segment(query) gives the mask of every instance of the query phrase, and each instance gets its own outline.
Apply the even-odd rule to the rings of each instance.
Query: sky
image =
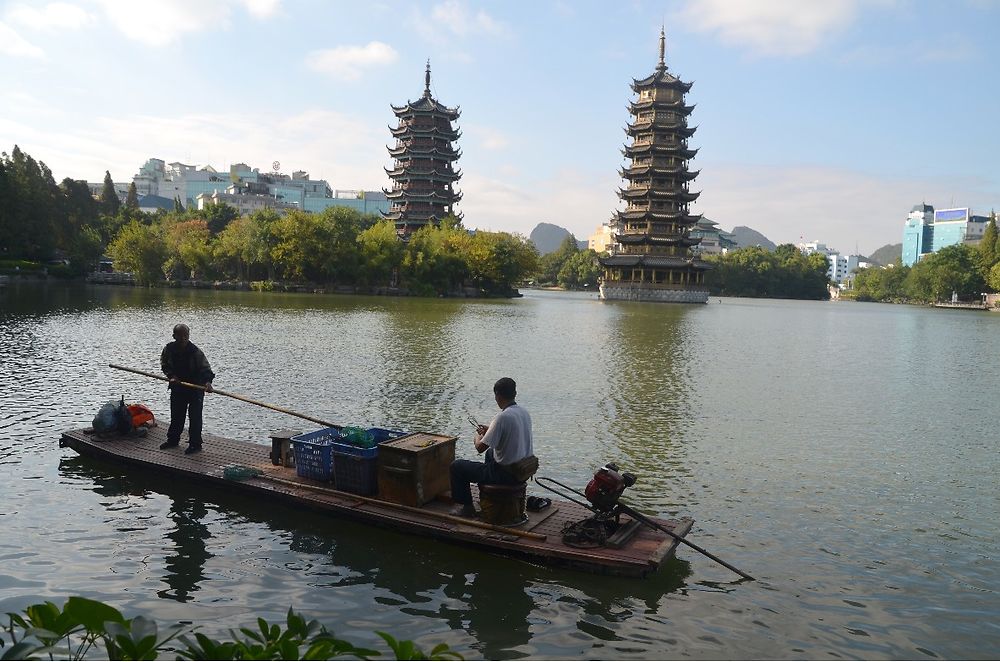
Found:
[[[300,169],[338,189],[378,189],[392,185],[385,174],[395,118],[390,107],[421,97],[426,63],[430,59],[434,98],[461,111],[460,205],[467,227],[529,234],[538,222],[554,223],[585,239],[623,205],[617,197],[632,81],[652,74],[658,60],[659,32],[665,28],[667,68],[693,86],[687,96],[698,154],[691,164],[701,196],[691,207],[725,229],[748,225],[778,244],[818,241],[845,253],[869,254],[885,244],[900,243],[905,217],[915,204],[971,208],[978,214],[1000,207],[1000,0],[585,0],[409,1],[257,0],[70,0],[62,2],[0,2],[0,151],[10,152],[15,144],[51,169],[55,178],[128,182],[149,157],[226,170],[232,162],[287,173]]]

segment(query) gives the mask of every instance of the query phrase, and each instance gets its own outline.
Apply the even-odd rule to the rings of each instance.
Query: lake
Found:
[[[599,301],[594,294],[529,291],[517,300],[422,299],[174,290],[14,282],[0,294],[0,613],[81,594],[166,623],[189,620],[213,636],[262,617],[281,622],[289,606],[328,625],[340,637],[384,650],[375,629],[431,647],[443,641],[470,658],[994,659],[1000,647],[998,440],[1000,377],[993,348],[1000,333],[1000,314],[877,304],[713,298],[702,307]],[[459,456],[474,458],[467,415],[486,420],[497,411],[490,388],[500,375],[518,380],[518,401],[532,413],[540,473],[582,489],[598,467],[611,460],[639,477],[623,498],[648,515],[694,517],[690,540],[759,579],[749,583],[686,546],[654,576],[639,581],[538,566],[274,504],[87,459],[57,445],[61,431],[88,425],[103,402],[120,399],[147,404],[165,426],[170,416],[164,383],[108,368],[110,362],[159,373],[158,356],[176,322],[186,322],[217,373],[215,387],[328,421],[457,434]],[[267,444],[271,429],[316,427],[303,420],[220,396],[207,396],[204,427],[211,433]]]

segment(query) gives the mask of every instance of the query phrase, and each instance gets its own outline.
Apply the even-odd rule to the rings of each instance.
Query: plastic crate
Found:
[[[377,457],[378,451],[378,444],[407,435],[408,433],[400,431],[391,430],[380,428],[370,428],[366,431],[373,436],[375,442],[375,446],[368,448],[361,447],[339,441],[333,441],[334,452],[367,459],[373,459]]]
[[[295,459],[297,476],[323,481],[330,481],[332,476],[333,454],[333,440],[341,436],[338,428],[328,428],[291,437]]]
[[[333,472],[336,489],[343,491],[366,496],[374,495],[378,491],[377,468],[377,457],[360,457],[356,455],[333,451]]]

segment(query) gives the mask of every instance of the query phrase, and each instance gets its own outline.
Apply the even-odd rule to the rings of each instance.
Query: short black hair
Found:
[[[513,400],[516,396],[516,383],[512,378],[504,377],[496,381],[493,389],[494,393],[506,399]]]

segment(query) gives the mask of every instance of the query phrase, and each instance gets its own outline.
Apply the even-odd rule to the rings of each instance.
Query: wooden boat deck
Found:
[[[184,445],[161,451],[158,446],[165,440],[165,427],[154,427],[144,436],[127,435],[121,436],[96,435],[91,428],[64,432],[59,445],[71,447],[80,454],[113,462],[142,467],[231,490],[237,490],[265,499],[278,499],[319,511],[474,547],[547,565],[560,565],[603,574],[641,577],[657,570],[663,561],[673,554],[678,543],[672,537],[643,525],[622,548],[603,547],[582,549],[562,543],[562,529],[567,523],[587,519],[592,513],[581,505],[553,498],[552,505],[539,513],[529,512],[527,523],[504,531],[482,528],[448,515],[449,504],[435,500],[417,509],[333,489],[331,484],[297,476],[295,469],[272,465],[270,458],[270,446],[233,440],[205,433],[202,452],[188,456],[183,454]],[[224,478],[224,469],[233,465],[261,470],[262,475],[238,481]],[[655,520],[677,534],[684,537],[690,530],[694,520],[684,518],[676,520]]]

